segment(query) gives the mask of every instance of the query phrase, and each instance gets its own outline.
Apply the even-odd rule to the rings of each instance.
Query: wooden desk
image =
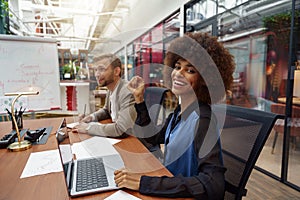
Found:
[[[158,176],[166,175],[167,176],[173,176],[153,155],[137,138],[130,136],[129,137],[122,139],[122,141],[116,144],[115,147],[120,154],[124,162],[125,167],[132,170],[138,172],[145,172],[149,175]],[[86,134],[81,134],[69,132],[69,141],[71,144],[73,143],[82,141],[91,137]],[[144,200],[149,200],[168,199],[170,198],[155,197],[147,196],[143,195],[138,192],[125,189],[121,189],[135,196]],[[101,193],[80,197],[80,199],[103,199],[117,191],[110,191],[108,192]],[[74,118],[67,118],[67,122],[70,123],[74,122]],[[183,198],[174,198],[177,199],[185,199]],[[77,197],[70,199],[78,199]]]
[[[74,198],[70,198],[68,195],[63,172],[53,173],[20,179],[20,177],[31,152],[37,152],[59,148],[57,142],[55,135],[56,131],[60,126],[62,122],[62,118],[49,118],[51,119],[24,120],[24,128],[36,129],[45,126],[53,126],[52,132],[46,144],[44,145],[36,145],[26,151],[18,152],[10,152],[5,149],[0,149],[0,180],[1,184],[0,195],[0,199],[10,200],[33,199],[53,200],[74,199],[103,199],[117,191],[112,191],[100,193]],[[136,137],[127,137],[115,145],[116,148],[120,153],[124,161],[125,166],[130,169],[140,172],[146,172],[150,175],[164,175],[171,176],[170,172],[144,147]],[[79,142],[90,137],[89,135],[73,133],[69,133],[69,139],[70,143]],[[11,121],[0,123],[1,137],[11,131]],[[142,195],[138,192],[125,189],[123,190],[142,199],[148,199],[155,200],[169,198],[154,197]]]
[[[0,149],[0,180],[1,184],[0,191],[0,199],[11,200],[21,200],[38,199],[51,200],[56,199],[58,200],[69,199],[65,183],[63,172],[53,173],[20,179],[22,172],[31,153],[34,152],[57,149],[58,146],[55,134],[62,122],[62,118],[53,118],[49,119],[29,120],[24,120],[24,128],[29,128],[33,130],[39,128],[46,126],[53,126],[52,131],[45,145],[35,145],[31,148],[27,150],[19,152],[10,152],[6,149]],[[0,123],[0,138],[11,131],[11,121]]]

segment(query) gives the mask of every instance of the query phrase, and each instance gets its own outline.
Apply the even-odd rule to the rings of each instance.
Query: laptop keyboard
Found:
[[[92,159],[82,160],[78,160],[77,163],[77,170],[76,191],[81,191],[99,188],[108,186],[108,181],[106,176],[105,169],[102,158],[94,158]]]

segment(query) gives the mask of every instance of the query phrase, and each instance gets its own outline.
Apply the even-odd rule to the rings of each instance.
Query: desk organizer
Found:
[[[27,138],[31,138],[29,137],[28,136],[28,132],[24,139],[27,140],[29,140],[32,144],[33,145],[46,144],[47,141],[52,130],[52,126],[48,126],[50,127],[45,127],[39,128],[35,130],[31,130],[34,131],[38,131],[44,129],[41,137],[38,138],[34,141],[33,141]]]
[[[17,134],[15,130],[13,130],[8,134],[4,135],[0,140],[0,146],[1,150],[3,148],[5,148],[10,144],[16,141],[17,141]],[[27,130],[28,129],[24,129],[20,130],[20,137],[23,137]]]

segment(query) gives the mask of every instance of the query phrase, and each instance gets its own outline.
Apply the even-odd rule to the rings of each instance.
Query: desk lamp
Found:
[[[20,133],[19,130],[17,122],[15,118],[14,107],[14,105],[16,101],[20,96],[25,95],[37,95],[39,94],[38,90],[37,92],[23,92],[9,93],[5,93],[5,96],[16,96],[12,102],[11,109],[12,118],[13,122],[14,123],[18,138],[18,141],[10,144],[8,147],[8,150],[13,151],[22,151],[31,148],[31,146],[32,146],[30,142],[26,140],[21,141]]]

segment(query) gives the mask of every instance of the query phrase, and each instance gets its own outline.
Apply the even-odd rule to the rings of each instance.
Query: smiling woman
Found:
[[[198,199],[224,199],[225,183],[224,177],[225,169],[223,165],[219,135],[219,122],[213,112],[211,106],[224,98],[225,92],[229,89],[233,79],[232,74],[235,67],[232,56],[229,53],[217,40],[217,38],[203,33],[187,33],[183,36],[173,40],[168,48],[166,55],[164,64],[172,68],[171,77],[172,87],[172,92],[180,98],[180,104],[168,117],[162,126],[157,126],[151,119],[147,107],[143,98],[145,89],[145,83],[141,77],[133,77],[127,86],[133,94],[136,102],[135,107],[137,114],[135,125],[133,128],[133,134],[147,142],[150,147],[155,146],[160,144],[164,144],[164,158],[163,163],[166,167],[174,176],[172,177],[156,177],[149,175],[152,172],[144,171],[135,172],[129,169],[120,169],[115,171],[115,181],[118,186],[136,190],[143,194],[165,197],[192,197]],[[220,72],[224,70],[227,72]]]

